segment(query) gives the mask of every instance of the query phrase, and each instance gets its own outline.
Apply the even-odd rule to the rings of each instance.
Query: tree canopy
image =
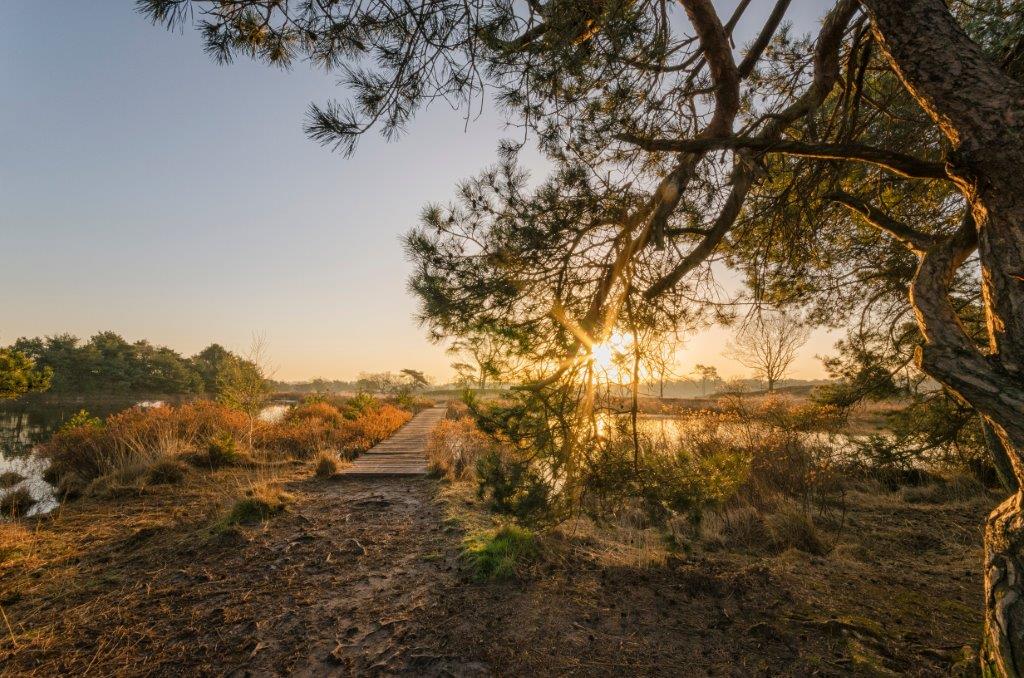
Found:
[[[913,364],[981,414],[1019,478],[1024,478],[1024,204],[1019,182],[1024,156],[1024,17],[1019,4],[992,0],[833,0],[816,35],[793,35],[785,22],[791,2],[739,3],[726,15],[710,0],[592,1],[425,0],[421,3],[296,0],[139,0],[139,6],[152,20],[176,27],[196,16],[208,52],[223,62],[239,54],[285,66],[301,58],[341,74],[353,100],[311,107],[306,131],[324,145],[351,153],[360,134],[375,125],[392,138],[423,105],[441,99],[466,110],[488,93],[551,161],[552,173],[534,185],[517,164],[521,141],[503,143],[497,165],[462,185],[454,202],[429,207],[405,244],[417,267],[410,285],[422,302],[422,318],[435,337],[486,335],[502,342],[507,355],[523,358],[527,405],[509,420],[529,431],[549,489],[578,494],[597,427],[588,425],[600,395],[595,358],[615,334],[633,336],[634,366],[640,363],[645,330],[668,332],[734,313],[741,305],[805,306],[813,321],[887,330],[911,318],[917,328]],[[988,671],[1011,676],[1024,670],[1023,522],[1018,494],[993,513],[988,530],[986,657]],[[716,263],[741,272],[748,284],[741,299],[724,299],[716,282]],[[744,41],[733,35],[742,18],[761,26]]]
[[[156,346],[145,340],[129,342],[115,332],[99,332],[85,342],[70,334],[18,339],[7,351],[23,355],[41,370],[52,376],[52,392],[59,394],[77,394],[98,393],[118,395],[141,394],[219,394],[220,388],[218,380],[229,365],[240,364],[243,370],[248,362],[214,343],[192,358],[186,358],[169,348]]]
[[[52,378],[52,370],[47,367],[38,367],[32,358],[19,351],[8,348],[0,348],[0,400],[16,398],[30,392],[46,390],[50,386]]]

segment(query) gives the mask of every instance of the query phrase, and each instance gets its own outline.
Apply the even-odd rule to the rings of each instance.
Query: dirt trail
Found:
[[[608,565],[584,541],[548,541],[548,555],[523,582],[475,584],[459,559],[462,531],[446,521],[440,481],[425,477],[313,479],[308,468],[296,468],[284,482],[295,499],[287,511],[261,526],[211,531],[210,525],[223,510],[222,500],[211,501],[210,488],[233,482],[226,476],[211,477],[209,486],[153,492],[116,507],[108,502],[86,501],[40,528],[38,538],[73,545],[33,571],[0,570],[0,602],[18,638],[16,645],[0,635],[0,675],[460,676],[775,675],[935,675],[948,672],[963,644],[975,641],[979,619],[980,521],[988,507],[984,501],[955,505],[906,505],[887,498],[859,506],[849,516],[864,544],[823,558],[792,551],[772,557],[722,553],[676,558],[659,566]],[[447,502],[472,502],[470,489]],[[926,549],[929,568],[914,567]]]
[[[443,530],[440,507],[434,500],[436,481],[428,479],[357,479],[333,483],[299,514],[301,526],[292,543],[298,543],[290,555],[297,561],[324,565],[308,582],[318,593],[319,600],[311,600],[296,622],[295,630],[302,635],[305,647],[291,662],[277,663],[270,654],[268,662],[250,665],[249,669],[286,670],[301,676],[388,674],[448,675],[489,674],[488,668],[469,659],[445,657],[436,635],[421,624],[440,604],[445,591],[458,584],[456,553],[458,539]],[[267,644],[282,636],[280,628],[267,628]]]
[[[46,588],[21,595],[36,583],[10,577],[0,578],[0,598],[15,630],[40,639],[34,643],[0,641],[0,675],[357,675],[379,674],[464,675],[487,673],[487,668],[463,657],[457,661],[442,655],[436,635],[425,632],[420,622],[431,615],[444,592],[457,585],[458,534],[444,531],[440,505],[434,499],[438,481],[427,478],[317,480],[306,477],[285,484],[296,500],[287,512],[263,526],[210,534],[208,517],[189,525],[176,521],[139,528],[139,515],[100,537],[89,538],[84,552],[48,566]],[[166,506],[158,497],[144,497],[146,521],[164,513]],[[97,520],[103,505],[83,506],[75,520]],[[55,529],[81,532],[81,526],[56,522]],[[59,569],[73,562],[73,571]]]

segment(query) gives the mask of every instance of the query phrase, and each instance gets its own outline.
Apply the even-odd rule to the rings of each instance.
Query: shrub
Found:
[[[525,567],[534,561],[540,553],[535,534],[526,528],[511,526],[505,526],[496,531],[483,533],[467,538],[464,543],[463,555],[470,564],[474,572],[474,578],[478,581],[503,581],[521,576]]]
[[[9,471],[0,473],[0,489],[7,489],[11,488],[25,480],[24,476],[14,471]]]
[[[19,488],[6,492],[0,499],[0,516],[11,518],[18,518],[26,515],[36,502],[27,488]]]
[[[349,419],[354,419],[360,416],[377,410],[381,405],[380,400],[369,393],[361,392],[354,396],[340,402],[339,406],[344,416]]]
[[[425,409],[428,409],[434,406],[434,401],[425,397],[403,392],[396,395],[393,399],[393,403],[398,407],[413,413],[417,413]]]
[[[586,491],[584,507],[592,516],[599,517],[616,512],[622,506],[636,499],[651,521],[662,522],[674,514],[687,514],[696,518],[705,508],[723,504],[735,495],[748,481],[750,474],[750,459],[747,451],[725,441],[715,432],[720,422],[717,417],[711,416],[706,419],[697,419],[687,422],[678,439],[639,432],[636,449],[631,435],[624,425],[611,427],[604,439],[597,441],[596,447],[583,464],[581,483]]]
[[[193,465],[201,468],[216,469],[243,464],[251,461],[250,457],[239,450],[236,438],[231,433],[220,433],[211,437],[202,450],[184,455],[184,459]]]
[[[459,420],[470,415],[470,412],[467,403],[461,400],[452,400],[447,403],[446,407],[445,418],[452,420]]]
[[[163,459],[158,461],[148,468],[145,475],[145,479],[148,484],[157,485],[164,485],[179,484],[183,482],[188,472],[188,468],[184,463],[179,460],[173,459]]]
[[[98,427],[102,426],[102,420],[96,417],[91,416],[86,409],[81,409],[70,417],[61,427],[62,430],[72,429],[83,426],[87,426]]]
[[[337,446],[350,458],[363,451],[367,450],[387,438],[410,419],[412,415],[408,412],[391,405],[385,404],[374,411],[366,412],[354,419],[343,423],[338,432]]]
[[[247,414],[211,400],[197,400],[182,405],[176,408],[179,434],[187,446],[203,447],[215,436],[227,434],[233,436],[236,440],[242,439],[248,430],[249,422]]]
[[[363,402],[361,413],[353,418],[340,414],[338,408],[324,402],[302,404],[287,415],[284,422],[262,426],[257,432],[257,444],[265,449],[301,458],[308,458],[325,449],[340,450],[343,457],[349,458],[372,447],[389,436],[412,417],[409,413],[390,405],[379,405],[372,409]]]
[[[430,467],[450,480],[464,479],[473,475],[478,459],[489,450],[493,444],[490,438],[479,430],[471,418],[466,417],[457,420],[445,419],[438,423],[430,433],[426,448],[426,454]]]
[[[292,408],[285,416],[285,421],[290,423],[310,421],[310,420],[322,422],[327,425],[338,425],[344,418],[338,408],[324,401],[307,401]]]
[[[195,401],[178,406],[135,407],[110,416],[102,422],[82,412],[76,415],[41,448],[41,454],[50,460],[50,467],[44,476],[66,497],[80,493],[95,479],[106,477],[103,487],[117,487],[118,483],[131,482],[145,474],[148,469],[161,460],[205,448],[203,453],[192,453],[187,456],[199,465],[213,468],[242,460],[242,456],[224,446],[223,440],[233,440],[247,430],[248,420],[244,414],[210,401]]]
[[[787,429],[767,428],[745,445],[751,461],[751,484],[752,498],[763,500],[776,493],[804,500],[822,500],[837,487],[837,477],[832,461],[831,448],[806,441],[799,433]]]
[[[307,418],[299,421],[285,421],[275,424],[263,426],[258,429],[256,435],[256,445],[264,449],[285,454],[299,458],[307,458],[330,445],[331,431],[323,421],[315,418]]]
[[[767,523],[772,536],[773,545],[780,551],[792,548],[816,555],[822,555],[828,552],[829,548],[822,540],[810,516],[801,511],[792,508],[767,516]]]
[[[228,525],[254,525],[267,520],[283,512],[294,499],[291,495],[275,484],[264,483],[252,487],[247,491],[245,496],[236,501],[223,522]]]
[[[557,520],[559,516],[551,486],[536,466],[528,460],[515,459],[502,453],[499,449],[491,449],[478,460],[476,471],[478,482],[478,496],[486,501],[489,509],[497,513],[510,516],[525,524],[538,525]]]
[[[321,452],[316,461],[315,468],[315,477],[325,479],[332,477],[338,470],[338,462],[337,455],[331,452]]]
[[[89,425],[80,425],[60,430],[46,443],[41,447],[40,453],[51,462],[43,477],[56,487],[59,493],[66,496],[74,496],[81,492],[89,482],[124,464],[126,455],[125,450],[117,445],[112,435],[101,426]]]

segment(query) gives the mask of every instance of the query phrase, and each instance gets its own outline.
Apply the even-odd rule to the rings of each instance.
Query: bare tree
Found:
[[[650,385],[658,387],[659,398],[665,398],[665,384],[668,377],[674,376],[674,370],[677,364],[676,354],[679,344],[673,335],[665,337],[660,337],[654,342],[649,341],[642,359],[648,372]]]
[[[773,392],[776,384],[784,377],[795,359],[798,351],[807,341],[810,331],[799,315],[782,311],[761,311],[749,318],[739,329],[723,355],[731,358],[754,371],[756,376],[764,381],[769,393]]]
[[[459,338],[452,343],[446,351],[451,355],[464,356],[465,359],[452,363],[452,368],[457,372],[459,380],[468,385],[475,381],[481,391],[486,389],[489,379],[498,379],[507,368],[507,361],[499,344],[488,335],[478,334]]]

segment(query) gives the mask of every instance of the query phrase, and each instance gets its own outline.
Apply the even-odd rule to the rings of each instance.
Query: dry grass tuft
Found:
[[[717,511],[709,511],[702,516],[698,530],[701,541],[708,545],[729,548],[735,548],[750,552],[762,551],[771,547],[773,539],[762,511],[753,506],[746,505]]]
[[[159,460],[148,468],[145,477],[146,483],[152,485],[176,485],[182,483],[186,478],[189,468],[184,462],[178,459],[168,459]]]
[[[213,469],[242,465],[252,463],[252,458],[239,450],[235,437],[225,433],[210,438],[203,452],[197,452],[184,456],[188,462],[198,467]]]
[[[0,516],[8,518],[18,518],[26,515],[36,502],[27,488],[20,488],[9,491],[0,498]]]
[[[445,419],[438,423],[431,432],[426,447],[426,454],[430,468],[451,480],[463,480],[473,476],[477,460],[494,446],[491,439],[477,428],[473,420],[467,416],[457,420]]]
[[[830,549],[820,535],[811,518],[807,513],[796,509],[785,509],[780,512],[766,516],[766,522],[771,533],[773,545],[777,550],[782,551],[792,548],[815,555],[825,555]]]
[[[322,479],[326,479],[331,477],[336,474],[339,469],[339,460],[336,453],[328,451],[322,451],[315,461],[315,477]]]
[[[447,403],[446,407],[445,418],[451,420],[460,420],[469,416],[470,416],[468,404],[460,400],[452,400]]]
[[[271,482],[263,482],[252,485],[246,492],[244,496],[235,502],[223,522],[225,526],[236,525],[254,525],[268,520],[284,511],[288,505],[294,501],[294,497],[283,489],[279,484]]]

